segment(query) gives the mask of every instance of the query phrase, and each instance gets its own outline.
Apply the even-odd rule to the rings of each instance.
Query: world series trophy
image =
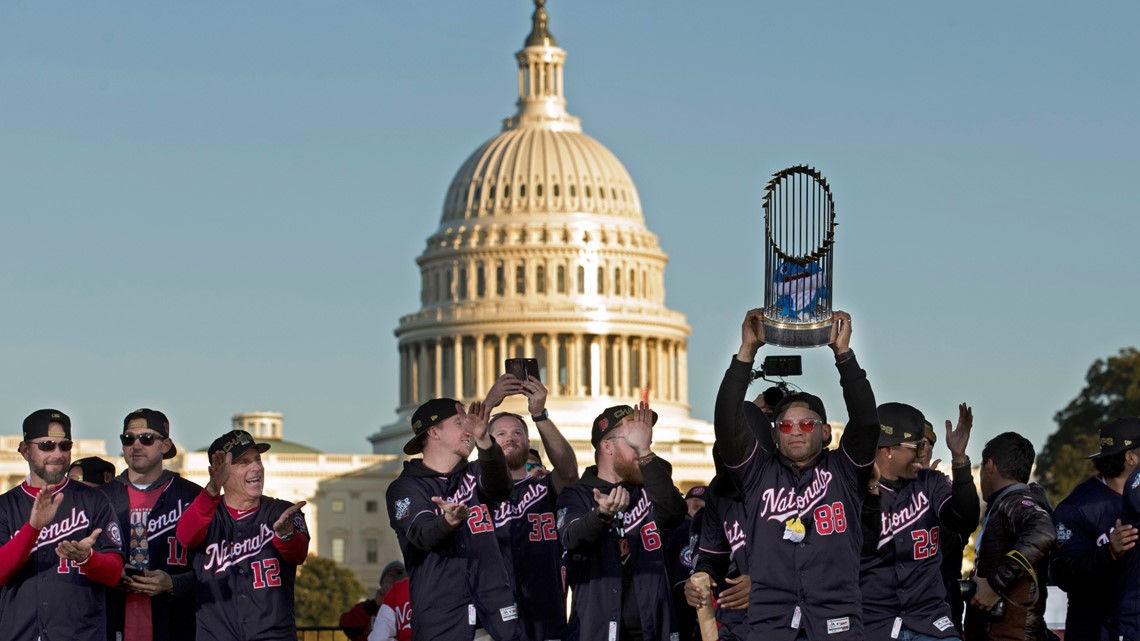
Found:
[[[826,179],[814,168],[801,165],[787,168],[775,173],[767,185],[763,203],[766,235],[765,260],[765,297],[762,320],[765,342],[781,347],[802,348],[826,345],[830,342],[832,323],[832,267],[835,229],[836,225],[833,199]]]

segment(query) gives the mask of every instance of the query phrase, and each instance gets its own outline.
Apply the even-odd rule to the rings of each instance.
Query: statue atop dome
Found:
[[[531,32],[525,42],[525,47],[536,46],[557,46],[556,40],[549,32],[547,26],[548,20],[548,16],[544,8],[545,0],[535,0],[536,9],[532,16],[533,27]]]

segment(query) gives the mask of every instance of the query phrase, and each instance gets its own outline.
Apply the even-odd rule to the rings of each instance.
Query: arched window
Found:
[[[538,265],[536,268],[536,274],[535,278],[536,282],[536,292],[540,294],[545,294],[545,270],[543,265]]]
[[[604,290],[604,276],[605,274],[604,267],[600,266],[597,269],[597,294],[601,295],[605,293]]]
[[[629,271],[630,287],[630,295],[635,298],[638,294],[636,272],[633,268]]]
[[[499,297],[505,295],[505,268],[502,261],[498,261],[496,268],[496,293]]]
[[[515,288],[516,294],[526,294],[526,280],[525,265],[521,264],[516,267],[515,274]]]
[[[457,290],[457,298],[464,301],[467,297],[467,271],[466,267],[460,267],[459,270]]]
[[[481,261],[476,263],[476,294],[477,298],[483,298],[486,294],[486,281],[484,265]]]
[[[558,265],[556,273],[556,285],[557,293],[561,294],[565,294],[567,290],[566,285],[566,278],[565,267],[562,265]]]
[[[578,294],[584,295],[585,291],[585,273],[584,266],[578,266],[577,271],[577,290]]]
[[[614,271],[613,283],[614,295],[617,296],[621,296],[621,268],[615,268]]]

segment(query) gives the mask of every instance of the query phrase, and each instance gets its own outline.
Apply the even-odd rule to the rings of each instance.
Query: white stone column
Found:
[[[571,360],[571,394],[574,396],[582,396],[584,392],[582,382],[583,378],[582,373],[583,335],[579,333],[574,333],[572,339],[572,349],[568,351],[568,356]]]
[[[524,344],[524,357],[529,358],[535,358],[535,352],[533,344],[533,334],[529,333],[523,333],[522,337]]]
[[[475,384],[474,397],[479,398],[488,389],[485,383],[485,371],[484,335],[478,333],[475,337]]]
[[[628,335],[619,335],[620,347],[620,365],[619,370],[620,382],[618,386],[618,396],[622,398],[626,398],[630,397],[630,348]]]
[[[639,395],[641,389],[644,389],[647,385],[651,385],[651,381],[648,380],[649,367],[648,358],[647,339],[643,336],[636,339],[638,347],[639,361],[639,389],[633,391]]]
[[[547,375],[549,379],[546,383],[548,390],[549,396],[554,397],[560,396],[562,392],[559,377],[560,372],[559,335],[556,333],[552,333],[547,336]]]
[[[670,375],[670,388],[672,401],[679,401],[679,386],[678,382],[679,378],[678,361],[678,341],[674,340],[670,342],[670,357],[669,361]]]
[[[463,375],[464,371],[463,352],[463,335],[455,335],[453,339],[453,384],[454,386],[453,393],[456,400],[465,398],[463,392],[464,382]]]
[[[434,362],[434,387],[432,397],[437,398],[443,396],[442,374],[442,359],[443,351],[441,342],[442,338],[438,338],[433,342]]]
[[[410,387],[408,383],[409,375],[408,377],[409,368],[407,345],[399,345],[400,369],[400,405],[403,406],[409,404],[409,397]]]
[[[679,401],[688,403],[688,380],[687,357],[687,342],[680,346],[678,366],[680,382],[680,396]]]
[[[590,357],[590,388],[591,396],[596,398],[602,395],[601,390],[603,382],[601,364],[602,364],[600,344],[604,337],[593,335],[588,338],[588,346]]]

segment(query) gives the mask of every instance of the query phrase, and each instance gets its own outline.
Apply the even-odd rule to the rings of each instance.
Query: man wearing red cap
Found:
[[[0,496],[0,639],[7,641],[33,641],[63,639],[82,641],[106,640],[105,587],[117,584],[123,566],[120,531],[106,497],[98,491],[67,478],[72,447],[70,418],[57,410],[43,409],[25,418],[19,452],[30,463],[27,481]]]

